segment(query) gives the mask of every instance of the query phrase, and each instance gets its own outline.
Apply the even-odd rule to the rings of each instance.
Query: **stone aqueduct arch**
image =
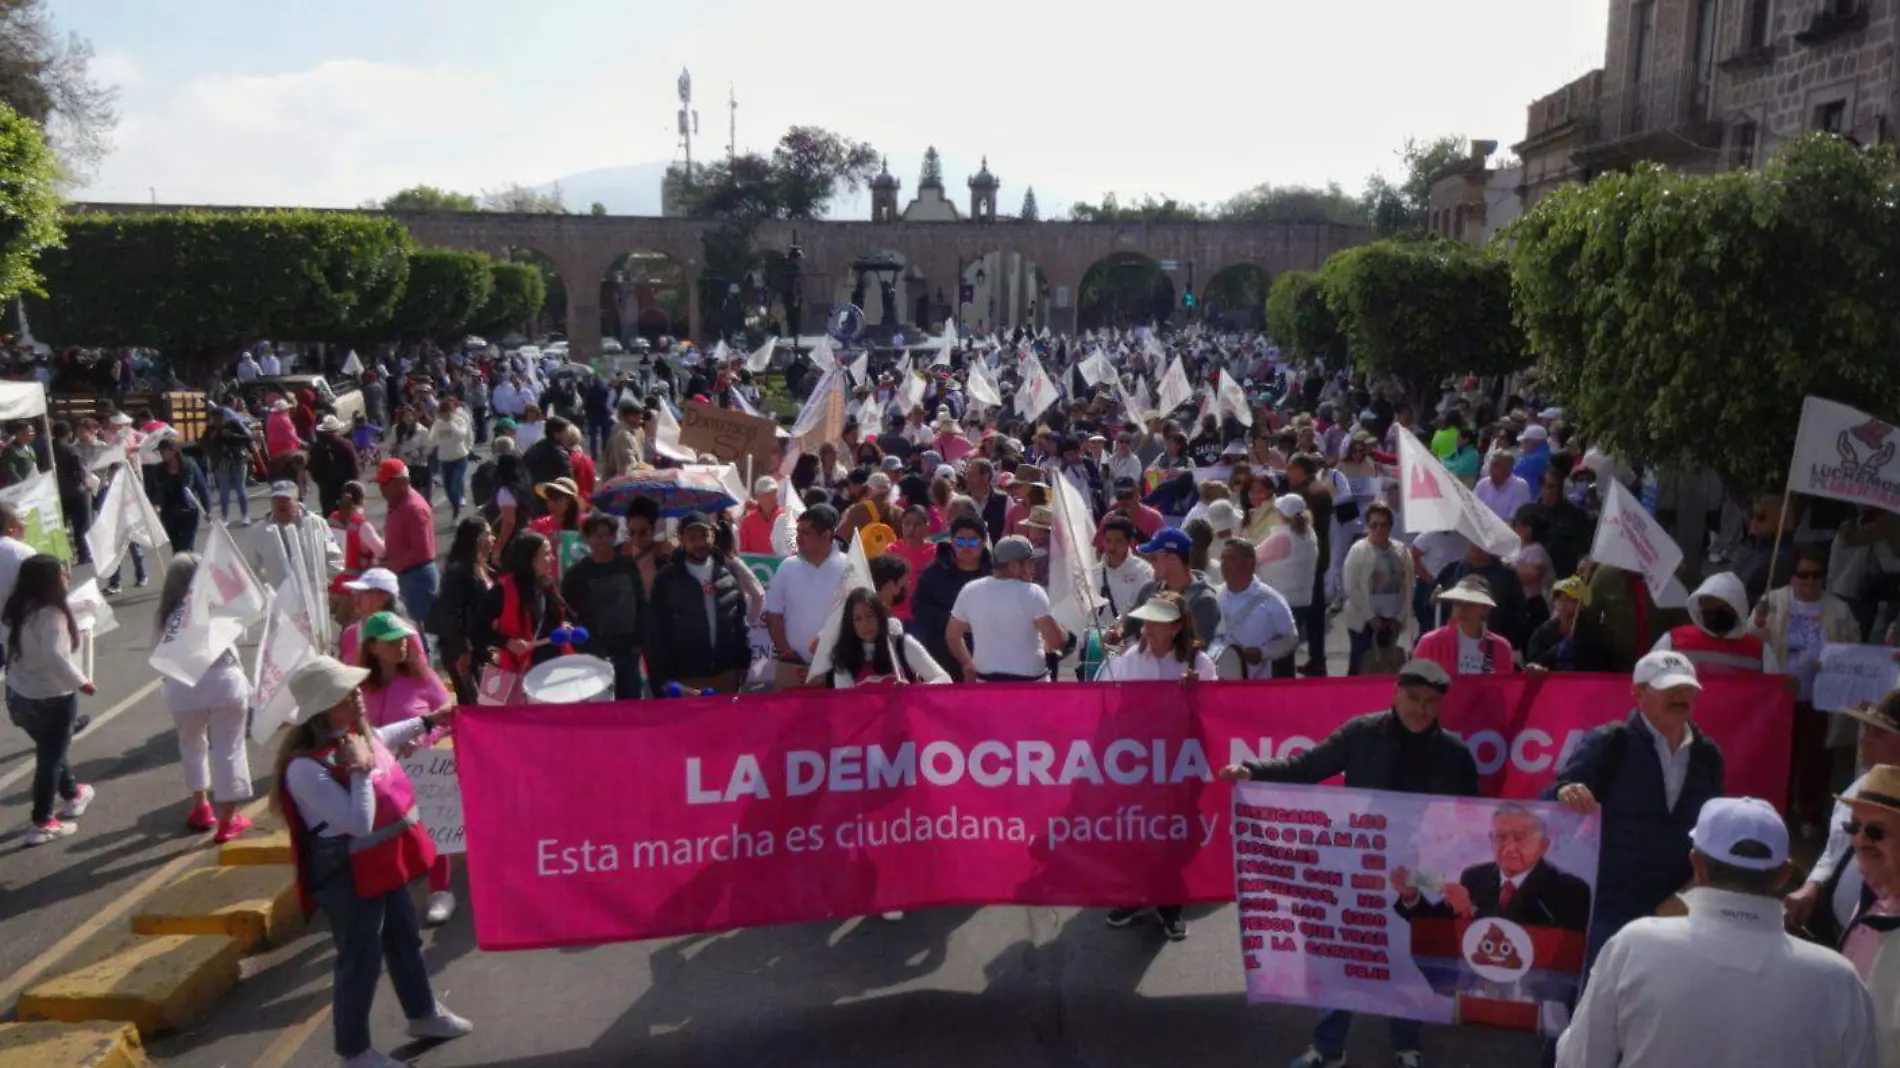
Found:
[[[1130,251],[1183,264],[1175,285],[1180,289],[1191,261],[1198,285],[1226,266],[1256,264],[1271,278],[1286,270],[1318,269],[1333,252],[1369,241],[1369,232],[1359,227],[1319,223],[1197,223],[1151,224],[966,222],[874,223],[866,221],[772,222],[761,224],[754,237],[756,247],[784,252],[796,238],[804,253],[805,333],[818,329],[828,295],[858,257],[880,248],[899,252],[923,277],[916,283],[933,296],[940,286],[954,303],[959,262],[999,250],[1019,253],[1042,270],[1051,289],[1050,327],[1058,331],[1073,331],[1081,278],[1092,264],[1111,253]],[[576,354],[597,354],[600,342],[599,283],[619,255],[638,248],[665,253],[684,268],[690,299],[690,322],[700,324],[701,234],[716,222],[662,217],[433,212],[395,214],[419,243],[500,254],[510,247],[532,248],[550,259],[567,285],[569,342]],[[185,210],[167,205],[73,205],[73,210],[137,212]],[[1067,288],[1067,307],[1054,307],[1055,290]]]

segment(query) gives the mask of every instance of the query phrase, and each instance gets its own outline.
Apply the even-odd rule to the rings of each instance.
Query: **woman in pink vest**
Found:
[[[1437,593],[1435,600],[1451,605],[1450,622],[1445,626],[1427,633],[1419,639],[1412,654],[1414,658],[1432,660],[1452,676],[1510,674],[1516,671],[1513,648],[1507,639],[1488,630],[1488,616],[1496,605],[1483,578],[1468,575],[1451,588]]]
[[[389,1068],[400,1063],[371,1048],[368,1019],[385,962],[407,1019],[411,1037],[446,1040],[471,1033],[472,1025],[436,1001],[422,957],[418,918],[407,885],[424,874],[436,858],[432,840],[421,823],[412,785],[391,751],[446,725],[452,711],[414,717],[380,728],[369,727],[360,687],[369,672],[320,656],[292,672],[287,684],[296,706],[277,762],[278,788],[275,797],[291,836],[300,892],[306,912],[321,908],[329,922],[337,952],[332,993],[335,1048],[345,1068]]]

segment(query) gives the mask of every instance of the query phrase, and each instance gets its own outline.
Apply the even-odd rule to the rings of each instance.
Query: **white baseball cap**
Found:
[[[1639,660],[1633,672],[1633,683],[1664,691],[1686,685],[1701,690],[1695,666],[1685,655],[1673,651],[1663,650],[1648,653]]]
[[[392,596],[401,596],[397,576],[391,571],[385,568],[372,568],[365,571],[356,579],[342,584],[345,589],[358,592],[371,591],[383,592]]]
[[[1744,797],[1711,799],[1703,804],[1691,837],[1697,852],[1724,864],[1755,871],[1770,871],[1780,868],[1788,860],[1789,840],[1786,825],[1774,807],[1764,800]]]
[[[757,478],[754,487],[754,496],[758,497],[777,493],[779,489],[779,484],[775,477],[768,475]]]
[[[1275,508],[1282,515],[1290,519],[1303,514],[1306,510],[1304,499],[1295,494],[1285,494],[1275,499]]]
[[[280,498],[297,499],[299,495],[296,483],[288,481],[279,481],[271,484],[270,493],[273,498]]]

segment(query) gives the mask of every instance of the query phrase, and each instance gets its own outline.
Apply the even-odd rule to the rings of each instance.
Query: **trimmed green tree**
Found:
[[[259,211],[232,213],[191,212],[127,215],[83,214],[66,219],[64,244],[41,254],[44,297],[28,300],[28,317],[39,337],[54,344],[155,346],[167,352],[180,379],[200,382],[210,361],[227,359],[237,347],[261,338],[319,339],[354,335],[389,317],[408,275],[409,235],[394,219],[373,216],[309,211]]]
[[[1274,279],[1269,290],[1266,306],[1267,330],[1274,339],[1293,353],[1318,362],[1323,366],[1334,368],[1343,366],[1348,351],[1336,316],[1326,301],[1318,271],[1296,271],[1283,272]]]
[[[539,314],[546,298],[546,287],[540,271],[532,265],[494,261],[489,267],[492,283],[490,295],[472,318],[469,327],[477,333],[513,332],[521,330]]]
[[[61,206],[57,188],[60,167],[37,125],[5,104],[0,104],[0,300],[9,300],[23,292],[38,291],[41,276],[34,265],[42,250],[59,243]]]
[[[1463,244],[1431,237],[1379,241],[1333,254],[1320,272],[1326,303],[1336,314],[1358,369],[1368,373],[1398,375],[1415,405],[1429,407],[1434,390],[1445,377],[1463,374],[1504,374],[1527,367],[1531,359],[1513,318],[1509,267],[1501,258]]]
[[[1760,171],[1685,178],[1652,166],[1557,190],[1514,226],[1509,254],[1519,319],[1567,413],[1608,449],[1633,461],[1715,469],[1737,493],[1772,492],[1785,480],[1804,395],[1817,394],[1892,419],[1900,412],[1900,377],[1892,374],[1900,333],[1900,193],[1891,148],[1862,151],[1839,137],[1815,133],[1790,143]]]
[[[427,248],[410,253],[408,283],[387,326],[387,333],[406,341],[428,339],[447,340],[463,333],[476,319],[494,291],[493,260],[483,254],[455,249]]]

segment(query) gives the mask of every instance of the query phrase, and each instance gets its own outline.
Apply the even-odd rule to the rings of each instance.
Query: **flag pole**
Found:
[[[1764,589],[1764,595],[1774,589],[1773,581],[1779,554],[1779,549],[1788,518],[1788,512],[1792,494],[1792,482],[1785,485],[1779,513],[1776,520],[1777,524],[1767,572],[1767,577]]]

